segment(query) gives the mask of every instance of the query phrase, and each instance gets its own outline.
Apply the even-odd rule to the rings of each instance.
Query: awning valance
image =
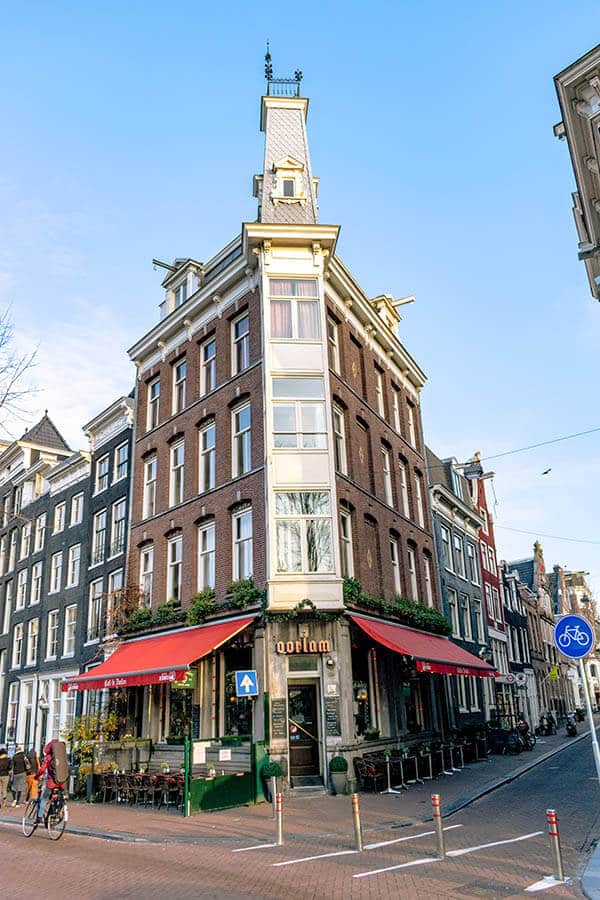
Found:
[[[494,677],[495,668],[446,638],[411,629],[398,624],[387,622],[356,614],[349,617],[371,638],[389,649],[415,659],[417,671],[448,675],[461,675],[481,677]]]
[[[190,664],[206,655],[232,638],[251,623],[254,617],[250,616],[211,624],[187,628],[128,641],[122,644],[102,663],[89,672],[66,679],[61,686],[62,692],[127,687],[170,682],[183,680]]]

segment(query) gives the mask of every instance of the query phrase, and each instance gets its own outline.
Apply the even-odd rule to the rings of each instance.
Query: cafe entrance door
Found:
[[[292,779],[314,778],[320,776],[319,745],[319,726],[317,696],[317,684],[294,683],[288,685],[288,718],[290,775]]]

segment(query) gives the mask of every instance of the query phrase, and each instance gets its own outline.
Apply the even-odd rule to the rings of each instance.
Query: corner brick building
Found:
[[[250,734],[281,761],[292,785],[326,782],[332,753],[359,751],[365,736],[391,741],[444,729],[442,679],[467,665],[470,674],[490,674],[490,666],[448,641],[439,602],[419,400],[426,376],[398,339],[400,301],[387,294],[369,298],[335,252],[339,227],[318,222],[317,180],[312,173],[306,129],[308,100],[300,95],[300,78],[274,79],[268,70],[268,90],[261,102],[261,129],[265,134],[264,170],[254,178],[258,220],[242,224],[241,234],[206,263],[186,257],[167,265],[160,319],[129,351],[137,369],[132,517],[128,574],[130,596],[140,595],[125,631],[131,635],[135,621],[147,634],[122,643],[96,672],[77,678],[76,689],[118,687],[138,691],[140,713],[129,729],[160,743],[190,737],[210,741],[225,735]],[[235,672],[257,673],[258,700],[236,695]]]

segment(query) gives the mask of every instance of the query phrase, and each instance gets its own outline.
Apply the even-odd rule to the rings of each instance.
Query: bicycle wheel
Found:
[[[22,821],[22,831],[24,836],[28,838],[33,834],[37,827],[37,822],[38,804],[37,800],[30,800],[27,805],[25,811]]]
[[[536,743],[536,738],[535,734],[529,733],[527,737],[528,745],[528,749],[531,751],[535,747]]]
[[[66,824],[66,817],[64,805],[58,805],[50,809],[46,818],[46,826],[50,839],[54,841],[59,840],[62,836],[65,830]]]

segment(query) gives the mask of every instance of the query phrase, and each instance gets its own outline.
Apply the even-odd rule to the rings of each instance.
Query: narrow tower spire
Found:
[[[308,99],[300,96],[300,87],[303,76],[301,70],[296,69],[293,76],[275,77],[268,40],[265,58],[266,93],[261,103],[261,130],[265,132],[265,151],[263,172],[254,178],[254,194],[259,199],[258,221],[279,224],[316,224],[318,220],[317,189],[318,179],[313,178],[310,160],[306,127]]]

